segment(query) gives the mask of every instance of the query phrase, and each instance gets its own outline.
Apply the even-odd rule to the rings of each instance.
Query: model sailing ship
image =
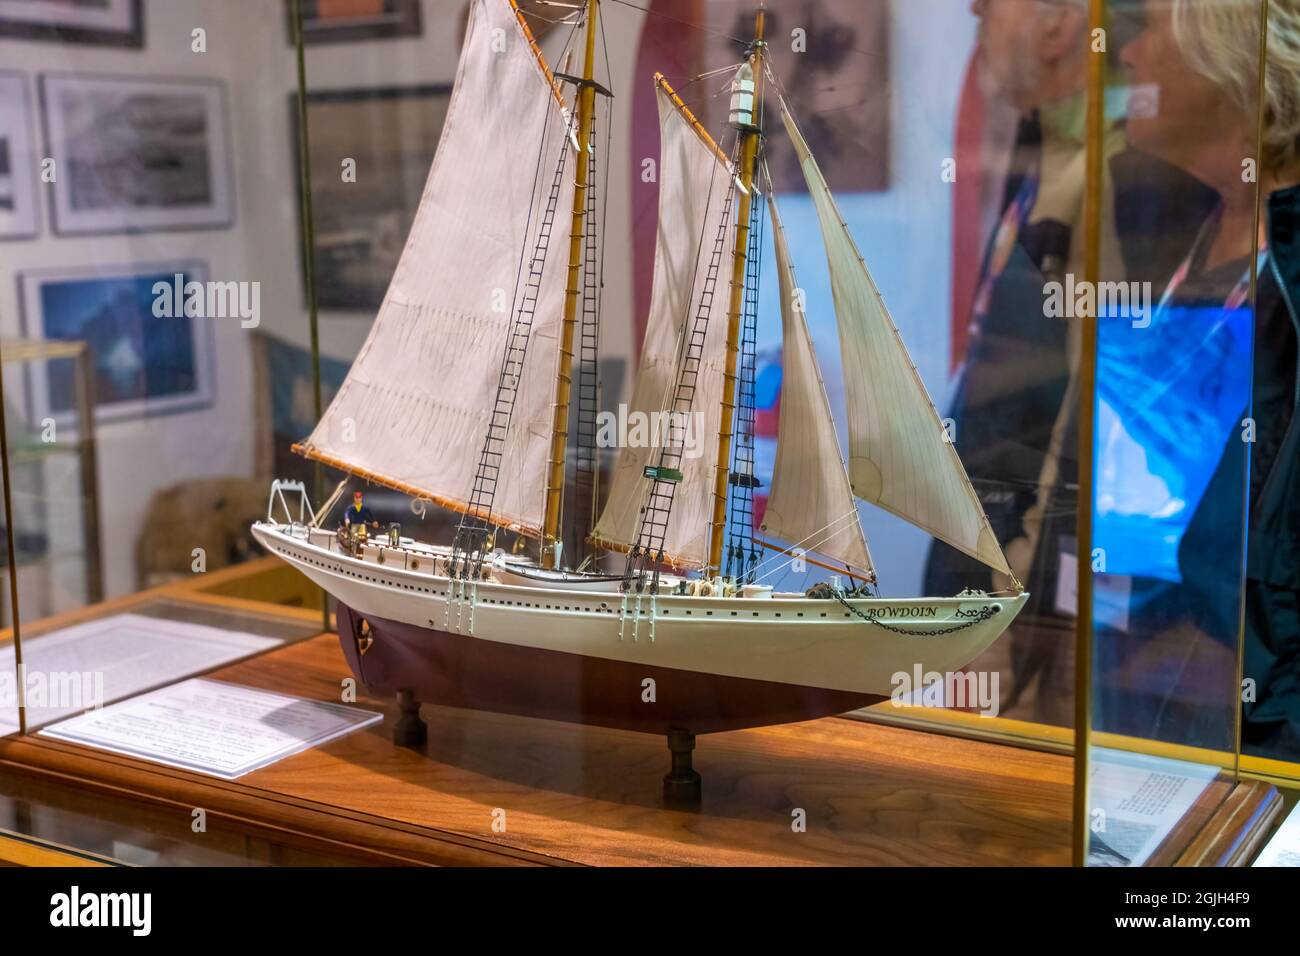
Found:
[[[595,222],[596,96],[608,93],[593,80],[597,2],[586,0],[583,75],[550,72],[512,0],[475,0],[444,131],[410,236],[374,326],[328,411],[298,450],[306,456],[461,514],[454,541],[432,546],[392,533],[367,539],[319,527],[337,496],[313,515],[303,496],[294,521],[278,481],[257,540],[334,595],[343,652],[356,676],[373,692],[396,693],[404,711],[394,733],[404,743],[423,744],[420,701],[666,734],[674,759],[664,792],[677,801],[699,795],[699,778],[689,764],[694,735],[839,714],[889,697],[898,672],[958,670],[1003,633],[1026,600],[766,60],[761,26],[734,78],[725,153],[660,75],[655,77],[660,122],[659,213],[652,302],[631,408],[668,422],[662,443],[621,448],[603,509],[589,530],[582,517],[594,509],[599,283]],[[797,152],[818,217],[830,271],[844,370],[850,453],[846,468],[762,154],[763,91],[775,86],[780,119]],[[907,599],[880,598],[855,496],[892,512],[1006,575],[1009,591]],[[774,475],[759,539],[752,523],[754,343],[764,198],[770,212],[783,322],[783,381]],[[759,548],[773,550],[777,570],[803,556],[858,583],[782,594],[765,583]],[[538,542],[536,557],[506,556],[494,543],[499,528]],[[707,443],[698,458],[685,453],[689,416],[702,417]],[[605,562],[568,562],[586,548],[606,551]],[[566,496],[577,543],[564,554]],[[576,406],[576,461],[569,462],[570,406]]]

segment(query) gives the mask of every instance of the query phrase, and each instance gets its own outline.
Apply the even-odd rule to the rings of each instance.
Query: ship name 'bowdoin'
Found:
[[[935,618],[938,613],[938,608],[934,606],[912,606],[902,605],[900,606],[870,607],[862,609],[861,613],[871,617],[924,618]]]

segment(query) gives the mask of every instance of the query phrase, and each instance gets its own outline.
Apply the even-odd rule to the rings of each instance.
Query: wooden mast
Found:
[[[726,517],[729,480],[729,469],[737,386],[737,369],[746,273],[746,263],[755,178],[756,160],[761,137],[761,129],[765,11],[760,7],[756,17],[755,36],[749,56],[754,82],[752,123],[740,127],[740,165],[737,173],[741,187],[735,223],[735,239],[728,314],[725,366],[721,405],[721,421],[718,435],[713,508],[710,530],[708,564],[704,570],[706,578],[720,573]]]
[[[575,160],[575,188],[573,200],[567,279],[559,352],[546,491],[541,555],[543,567],[554,568],[560,564],[557,546],[559,540],[567,454],[569,409],[572,391],[572,364],[577,313],[582,293],[583,244],[585,236],[588,177],[588,152],[591,148],[591,134],[594,118],[595,87],[593,83],[598,0],[586,0],[586,40],[582,79],[577,90],[578,125],[577,140],[580,151]]]

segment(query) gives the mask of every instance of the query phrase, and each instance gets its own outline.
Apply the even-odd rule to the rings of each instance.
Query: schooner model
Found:
[[[351,670],[372,692],[397,694],[403,712],[393,733],[402,744],[424,745],[420,701],[666,735],[673,758],[664,796],[675,804],[699,799],[700,778],[690,764],[695,735],[839,714],[889,697],[898,673],[957,671],[1004,632],[1026,600],[766,59],[762,24],[735,75],[724,151],[660,75],[654,78],[660,122],[659,210],[652,299],[631,407],[667,422],[664,441],[621,448],[596,521],[594,430],[600,282],[595,234],[595,97],[609,93],[593,79],[597,0],[585,0],[585,63],[581,77],[550,71],[512,0],[475,0],[444,130],[407,244],[367,341],[322,420],[296,451],[354,475],[460,513],[455,540],[432,546],[392,533],[365,539],[327,529],[302,497],[295,520],[278,481],[256,539],[335,596],[341,646]],[[762,151],[765,87],[799,158],[818,217],[830,273],[844,372],[849,454],[844,460]],[[920,598],[882,598],[858,515],[858,499],[888,510],[1000,572],[1007,590]],[[752,518],[754,348],[762,226],[769,216],[778,273],[784,368],[776,457],[768,504],[758,529]],[[773,590],[760,548],[780,565],[801,560],[838,571],[845,579],[790,593]],[[508,529],[539,544],[531,561],[495,549],[496,529]],[[703,421],[704,446],[688,456],[685,435],[690,420]],[[585,548],[607,552],[601,561],[567,562]],[[570,408],[575,409],[577,461],[570,461]],[[520,157],[536,151],[537,174],[521,171]],[[580,535],[565,537],[565,502]]]

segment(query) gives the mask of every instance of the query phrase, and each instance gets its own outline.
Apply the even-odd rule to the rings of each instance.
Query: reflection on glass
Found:
[[[1102,320],[1099,339],[1097,538],[1111,574],[1132,576],[1134,594],[1128,632],[1147,637],[1145,652],[1161,644],[1181,668],[1155,687],[1137,688],[1127,701],[1115,696],[1096,725],[1224,750],[1233,748],[1238,694],[1235,658],[1240,622],[1245,621],[1244,737],[1249,745],[1274,740],[1277,757],[1291,751],[1300,704],[1294,677],[1296,619],[1284,610],[1297,592],[1285,582],[1296,530],[1285,518],[1294,453],[1287,450],[1295,394],[1294,273],[1286,271],[1297,253],[1292,243],[1300,115],[1285,93],[1300,77],[1293,53],[1300,8],[1286,1],[1270,4],[1268,70],[1263,102],[1258,102],[1259,4],[1245,1],[1146,3],[1143,28],[1122,53],[1141,95],[1127,125],[1130,141],[1208,186],[1212,203],[1191,244],[1167,280],[1150,321]],[[1263,151],[1256,160],[1256,108],[1264,114]],[[1099,702],[1120,683],[1099,677]],[[1264,215],[1256,230],[1257,189],[1263,197]]]
[[[265,341],[289,339],[302,319],[294,235],[292,139],[282,96],[265,96],[293,59],[280,12],[250,0],[215,5],[190,2],[110,5],[140,11],[119,24],[85,4],[62,4],[37,33],[20,27],[26,15],[6,10],[0,88],[0,330],[18,584],[30,731],[56,717],[207,666],[211,661],[188,656],[185,643],[122,628],[74,641],[64,627],[86,626],[113,613],[135,614],[130,595],[152,586],[185,587],[258,556],[247,526],[266,508],[265,471],[269,471],[273,391],[264,360]],[[0,665],[16,683],[14,646],[0,647]],[[85,611],[107,598],[127,601],[113,611]],[[6,585],[5,626],[15,624]]]
[[[1064,725],[1071,723],[1072,659],[1069,650],[1075,614],[1075,518],[1077,493],[1078,319],[1084,283],[1089,26],[1087,4],[981,0],[970,6],[978,21],[973,59],[957,111],[956,156],[959,168],[978,172],[958,176],[954,185],[953,260],[952,394],[944,409],[983,506],[1017,576],[1031,593],[1027,608],[1010,630],[1008,646],[985,660],[1009,678],[1002,697],[1001,715]],[[1142,226],[1120,215],[1122,185],[1108,179],[1101,194],[1102,279],[1113,283],[1152,269],[1141,255],[1126,259],[1122,252],[1147,248],[1136,233]],[[1105,96],[1102,153],[1109,168],[1124,168],[1129,181],[1146,173],[1146,165],[1126,148],[1123,135],[1124,85],[1116,74]],[[930,548],[925,567],[926,593],[941,593],[976,570],[965,557],[939,543]]]
[[[1125,749],[1148,751],[1151,741],[1177,745],[1175,752],[1211,767],[1230,767],[1239,729],[1244,750],[1295,760],[1300,705],[1296,543],[1300,528],[1292,516],[1297,476],[1292,420],[1297,399],[1295,298],[1300,250],[1295,241],[1300,118],[1293,92],[1300,80],[1300,62],[1292,52],[1300,34],[1300,4],[1284,0],[1269,4],[1266,82],[1258,77],[1261,5],[1255,0],[1149,0],[1119,7],[1136,28],[1119,57],[1133,84],[1125,130],[1129,145],[1189,182],[1178,208],[1192,228],[1183,244],[1167,229],[1158,236],[1170,267],[1149,286],[1132,289],[1141,305],[1098,301],[1093,622],[1095,627],[1093,729],[1114,734]],[[1122,789],[1104,752],[1094,750],[1093,804],[1108,785]],[[1168,193],[1153,202],[1150,190],[1122,215],[1159,224]],[[1092,848],[1115,843],[1105,829],[1090,828]],[[1142,802],[1140,788],[1126,799]]]

